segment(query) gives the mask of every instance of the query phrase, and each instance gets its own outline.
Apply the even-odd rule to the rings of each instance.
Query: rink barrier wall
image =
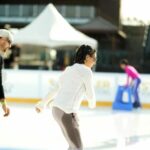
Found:
[[[29,103],[35,103],[39,100],[43,98],[49,92],[53,86],[57,83],[58,79],[62,72],[60,71],[51,71],[29,70],[14,70],[8,69],[10,70],[4,70],[3,73],[3,83],[6,97],[8,98],[8,102]],[[94,75],[94,86],[96,97],[97,102],[97,106],[111,106],[113,101],[114,101],[115,96],[118,85],[124,85],[126,81],[126,75],[123,73],[105,73],[99,72],[101,73],[93,73]],[[141,74],[142,83],[140,87],[140,98],[144,108],[150,108],[150,75],[146,74]],[[87,106],[87,102],[83,102],[83,106]]]

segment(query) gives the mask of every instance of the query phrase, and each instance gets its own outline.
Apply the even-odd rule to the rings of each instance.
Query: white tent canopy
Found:
[[[93,47],[93,48],[97,48],[97,41],[94,39],[89,37],[82,33],[78,31],[69,24],[61,15],[54,6],[53,4],[49,4],[37,18],[30,24],[20,30],[14,37],[14,44],[24,44],[35,45],[44,46],[52,48],[54,48],[66,46],[78,46],[82,44],[87,44]]]

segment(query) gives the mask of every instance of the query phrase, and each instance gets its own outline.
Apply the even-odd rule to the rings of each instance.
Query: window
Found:
[[[83,18],[93,18],[95,14],[95,11],[93,6],[81,6],[80,9],[80,17]]]
[[[64,17],[69,18],[94,18],[95,14],[95,10],[94,6],[76,6],[78,5],[72,6],[74,5],[70,6],[72,5],[68,6],[68,5],[66,6],[59,6],[58,9],[59,11]],[[65,12],[64,10],[65,8]]]
[[[76,16],[76,7],[74,6],[66,6],[66,13],[65,17],[70,18],[75,18]]]
[[[13,17],[21,15],[20,14],[20,6],[18,5],[10,5],[9,8],[9,16]]]
[[[57,4],[56,8],[61,15],[62,13],[62,6],[58,6]]]
[[[36,15],[38,15],[43,11],[46,6],[47,5],[38,5],[38,14]]]
[[[5,16],[5,5],[0,5],[0,16]]]
[[[32,17],[33,15],[33,6],[31,5],[23,5],[23,14],[22,12],[23,16],[24,17]]]

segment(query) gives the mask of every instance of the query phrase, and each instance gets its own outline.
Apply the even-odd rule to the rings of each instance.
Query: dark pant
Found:
[[[5,100],[4,90],[3,85],[0,85],[0,102],[2,99],[2,102],[4,98]]]
[[[60,127],[63,133],[63,134],[67,141],[69,145],[69,150],[83,150],[83,147],[80,134],[78,122],[77,115],[74,113],[68,114],[63,111],[60,109],[56,107],[53,107],[52,111],[54,119],[56,120]]]
[[[140,99],[139,96],[138,92],[139,86],[141,82],[141,79],[140,78],[136,78],[135,80],[134,78],[134,82],[132,88],[132,93],[134,97],[134,103],[133,104],[135,108],[137,107],[141,107]]]

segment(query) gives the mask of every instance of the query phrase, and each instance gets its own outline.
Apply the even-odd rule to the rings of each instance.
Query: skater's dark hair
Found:
[[[120,64],[129,65],[129,63],[127,59],[122,59],[121,61],[120,59]]]
[[[87,54],[88,55],[92,57],[96,52],[96,50],[92,49],[92,47],[88,45],[82,45],[76,50],[75,59],[75,63],[84,64],[84,62],[86,58]]]

